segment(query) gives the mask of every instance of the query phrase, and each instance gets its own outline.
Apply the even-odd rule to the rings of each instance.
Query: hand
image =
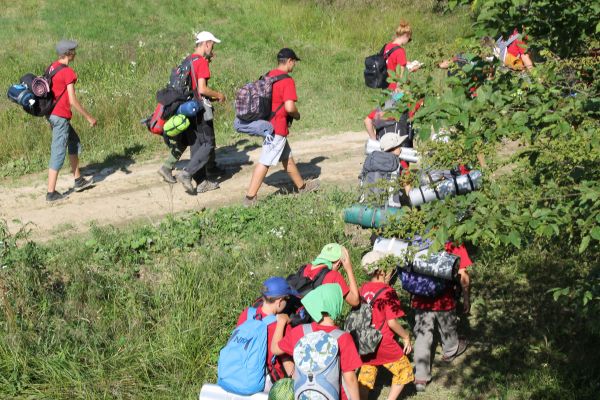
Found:
[[[341,262],[344,269],[344,270],[348,271],[348,269],[352,270],[352,267],[348,250],[344,247],[342,247],[342,256],[340,259]]]
[[[300,120],[300,113],[298,112],[293,118],[296,120]]]
[[[290,319],[289,315],[288,315],[284,313],[279,313],[281,314],[277,314],[276,319],[277,319],[277,323],[280,324],[287,325],[285,324],[289,323]]]
[[[464,314],[469,315],[470,313],[471,306],[470,301],[470,299],[466,298],[464,299],[463,300],[463,310]]]
[[[86,118],[86,119],[92,128],[93,127],[97,125],[97,120],[90,116],[89,116],[87,117]]]
[[[405,355],[407,355],[411,353],[412,351],[412,346],[411,341],[409,336],[402,338],[404,345],[404,346],[403,350]]]
[[[222,103],[226,101],[226,98],[224,94],[222,93],[218,93],[217,98],[216,96],[217,101]]]

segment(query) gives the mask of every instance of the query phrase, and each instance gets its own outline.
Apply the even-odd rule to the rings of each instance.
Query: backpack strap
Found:
[[[276,322],[277,320],[277,318],[275,314],[271,314],[267,316],[263,318],[262,317],[262,322],[266,324],[267,325],[269,325]]]
[[[304,336],[308,334],[313,332],[312,325],[312,324],[308,323],[310,324],[303,324],[302,326],[303,330],[303,334]]]
[[[192,54],[186,58],[186,62],[188,59],[190,63],[190,73],[192,81],[191,83],[192,87],[193,97],[198,100],[201,100],[200,97],[197,86],[198,84],[194,68],[194,61],[199,60],[200,56],[193,54]],[[197,87],[194,91],[193,87],[195,86]]]
[[[322,285],[324,280],[326,276],[329,272],[330,271],[327,267],[323,267],[319,272],[316,277],[313,281],[313,289],[317,287]]]
[[[339,339],[343,334],[348,333],[339,329],[336,329],[328,333],[330,335],[336,339],[336,340],[340,340]]]
[[[287,74],[282,74],[275,77],[272,77],[273,79],[272,85],[282,80],[288,78],[292,78]],[[269,120],[271,120],[279,110],[283,107],[285,102],[284,102],[278,106],[275,111],[271,111],[271,113],[269,117]],[[259,78],[259,79],[263,79],[266,77],[268,73]]]
[[[257,308],[253,307],[249,307],[247,311],[247,320],[254,319],[256,319],[257,313]]]
[[[381,295],[387,288],[388,287],[384,287],[382,288],[374,294],[373,298],[369,301],[367,303],[372,307],[379,295]]]
[[[395,47],[394,45],[391,49],[384,53],[383,54],[384,59],[387,61],[388,58],[397,50],[401,48],[401,46],[397,45]],[[385,49],[385,46],[384,47]]]
[[[66,65],[62,64],[61,64],[55,68],[52,72],[49,72],[52,65],[48,66],[44,74],[44,77],[48,80],[50,85],[52,84],[52,80],[55,75],[63,69],[67,67]],[[67,87],[65,85],[65,88],[62,93],[58,96],[53,103],[52,109],[52,111],[62,97],[67,91]]]

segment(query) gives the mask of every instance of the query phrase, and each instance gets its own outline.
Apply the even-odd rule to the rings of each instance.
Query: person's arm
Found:
[[[365,128],[369,136],[372,140],[376,140],[376,132],[374,127],[373,120],[367,116],[364,120],[364,122]]]
[[[277,321],[275,331],[271,343],[271,352],[275,355],[281,355],[285,353],[279,346],[280,341],[283,337],[285,330],[285,328],[290,319],[288,315],[282,313],[277,315]]]
[[[353,269],[348,251],[345,247],[342,250],[343,254],[341,259],[342,265],[347,275],[349,290],[350,290],[347,294],[344,299],[350,306],[355,307],[360,304],[360,298],[359,291],[355,277],[353,271]]]
[[[533,63],[530,57],[527,53],[523,53],[522,55],[521,53],[521,59],[523,62],[523,63],[527,70],[531,70],[533,67]]]
[[[67,85],[67,93],[69,97],[70,105],[79,113],[85,118],[92,127],[97,124],[97,120],[91,116],[79,102],[77,98],[75,92],[74,85],[75,84],[71,83]]]
[[[466,269],[459,269],[458,273],[459,273],[461,288],[462,286],[463,302],[463,310],[465,314],[469,314],[471,306],[470,303],[470,278]]]
[[[346,372],[343,372],[343,379],[345,383],[346,389],[346,394],[349,400],[360,400],[358,380],[355,371],[350,371]]]
[[[212,99],[215,99],[220,102],[224,102],[226,100],[225,95],[208,87],[206,78],[199,78],[197,83],[198,93],[204,97],[208,97]]]
[[[403,349],[405,354],[409,354],[412,350],[412,346],[410,338],[410,334],[401,326],[397,319],[391,319],[387,321],[388,325],[393,332],[402,339],[404,345]]]
[[[300,114],[296,106],[295,101],[291,100],[286,100],[284,103],[284,107],[288,116],[289,116],[297,120],[301,119],[300,118]]]

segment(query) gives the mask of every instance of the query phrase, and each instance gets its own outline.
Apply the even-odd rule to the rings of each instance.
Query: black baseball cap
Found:
[[[283,48],[278,52],[277,57],[277,59],[280,60],[290,59],[298,61],[302,61],[300,59],[292,49],[288,48]]]

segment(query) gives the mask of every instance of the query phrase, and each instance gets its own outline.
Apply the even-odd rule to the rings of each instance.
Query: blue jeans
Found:
[[[65,157],[67,150],[69,155],[79,155],[81,152],[81,146],[80,139],[76,132],[71,125],[68,119],[52,115],[47,117],[52,129],[52,135],[51,152],[49,164],[49,168],[57,171],[61,169],[64,163]]]

